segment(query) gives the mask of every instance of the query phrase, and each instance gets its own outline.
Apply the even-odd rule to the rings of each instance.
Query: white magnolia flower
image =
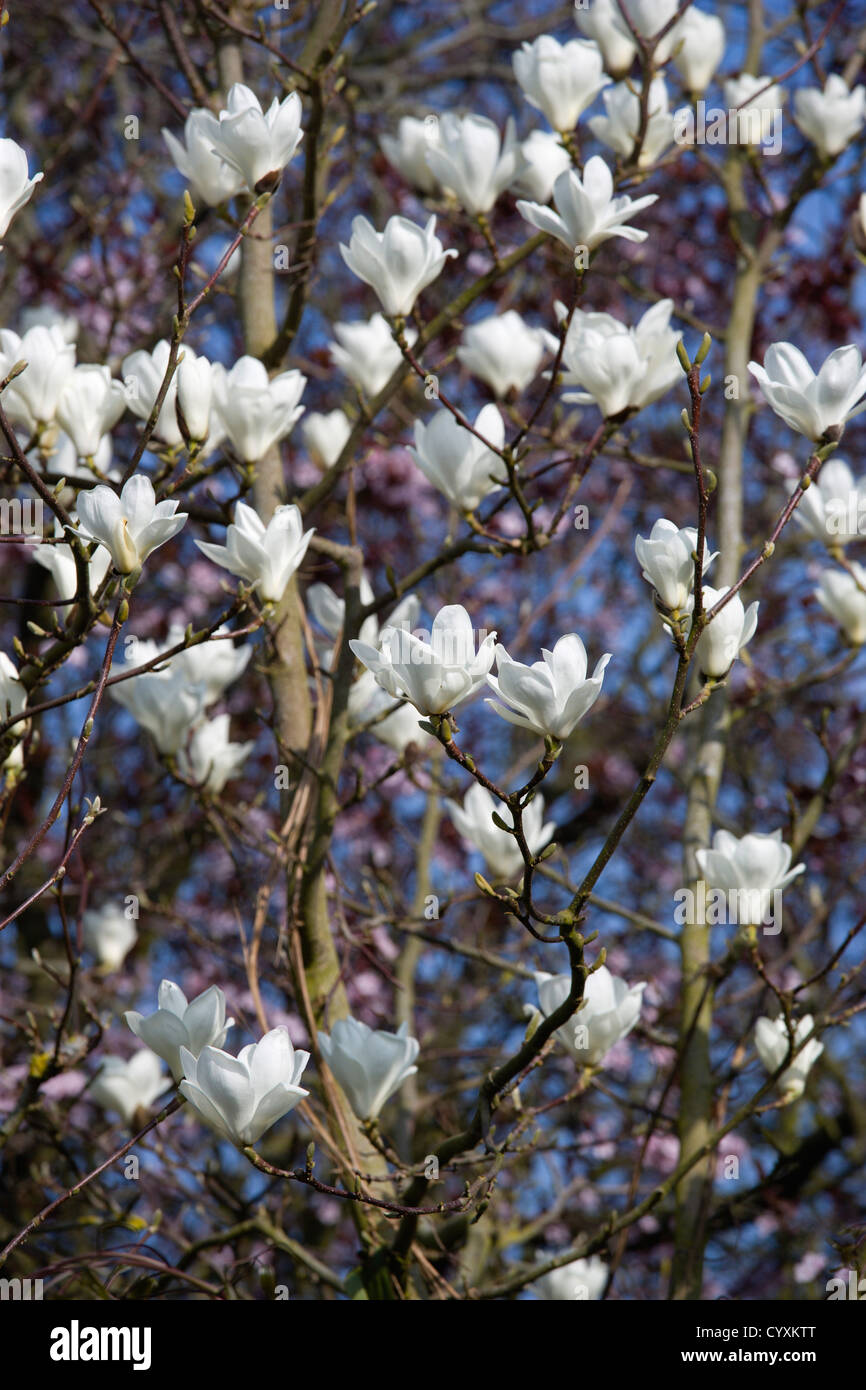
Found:
[[[497,397],[502,398],[512,389],[521,393],[535,377],[546,351],[557,351],[557,340],[544,330],[530,327],[515,310],[509,310],[502,314],[494,313],[468,326],[464,331],[456,355],[464,368],[487,383]]]
[[[548,1301],[595,1301],[600,1299],[606,1286],[609,1272],[608,1267],[598,1256],[576,1260],[540,1276],[532,1285],[540,1299]]]
[[[748,916],[753,926],[768,918],[774,892],[782,890],[806,869],[804,863],[791,868],[792,849],[782,842],[781,828],[771,833],[751,833],[738,838],[726,830],[717,830],[710,849],[697,849],[696,854],[699,870],[710,887],[725,892],[736,890],[740,896],[740,920],[744,926],[743,916]]]
[[[196,545],[215,563],[244,579],[257,588],[265,601],[279,602],[290,579],[302,562],[316,528],[304,532],[301,513],[295,504],[278,506],[266,526],[254,509],[239,501],[235,508],[234,521],[227,527],[226,546],[196,540]]]
[[[130,573],[142,565],[146,558],[180,531],[187,520],[187,514],[175,515],[179,502],[174,498],[157,503],[152,483],[147,475],[135,474],[124,485],[119,495],[109,486],[100,483],[90,491],[81,491],[78,498],[79,532],[82,538],[98,542],[108,551],[115,567],[122,574]]]
[[[708,87],[722,61],[726,46],[726,34],[723,21],[716,15],[708,14],[692,5],[686,12],[674,30],[673,62],[690,93],[700,94]]]
[[[633,215],[657,201],[657,195],[650,195],[634,200],[627,196],[615,197],[612,175],[604,160],[596,156],[587,161],[582,179],[575,170],[569,169],[559,175],[554,186],[553,195],[556,212],[537,203],[519,201],[516,206],[521,215],[532,225],[556,238],[572,250],[580,245],[592,250],[611,237],[622,237],[632,242],[641,242],[647,239],[648,233],[625,224]]]
[[[342,409],[336,409],[328,413],[314,413],[307,415],[301,426],[305,444],[312,459],[322,468],[330,467],[339,457],[351,433],[352,424]]]
[[[625,160],[631,156],[639,132],[641,119],[640,84],[619,83],[603,91],[602,97],[607,114],[590,118],[588,123],[594,135],[606,146],[612,149]],[[654,163],[674,140],[674,118],[668,108],[668,95],[664,77],[658,76],[652,80],[649,99],[649,117],[637,166],[643,169]]]
[[[351,272],[374,289],[387,315],[394,317],[410,314],[419,294],[437,278],[449,257],[456,257],[457,250],[445,250],[435,233],[436,217],[431,216],[423,229],[402,216],[392,216],[380,234],[364,216],[356,216],[353,220],[349,245],[340,244],[341,256]]]
[[[601,50],[607,70],[616,77],[624,76],[629,70],[637,52],[633,37],[618,24],[619,14],[617,0],[590,0],[589,6],[575,9],[575,17],[578,27],[582,33],[596,42]]]
[[[645,580],[652,585],[664,607],[675,613],[685,609],[694,581],[694,567],[698,536],[697,527],[679,528],[668,519],[660,519],[654,524],[649,538],[635,537],[635,551]],[[710,552],[705,538],[702,574],[705,574],[719,552]]]
[[[535,129],[521,144],[523,163],[521,170],[512,181],[510,187],[511,191],[523,198],[529,199],[536,203],[547,204],[552,197],[554,186],[559,175],[571,167],[570,156],[561,143],[556,133]]]
[[[608,653],[599,660],[591,677],[587,677],[587,654],[583,643],[577,634],[571,633],[559,638],[552,651],[542,649],[543,661],[527,666],[513,660],[501,644],[496,645],[497,677],[487,676],[488,684],[505,703],[490,699],[486,701],[498,714],[509,722],[560,741],[567,738],[596,701],[601,691],[605,669],[612,655]]]
[[[796,1025],[793,1031],[793,1048],[805,1044],[778,1078],[778,1085],[782,1093],[785,1103],[790,1103],[802,1096],[810,1069],[824,1049],[824,1045],[815,1037],[810,1037],[814,1028],[813,1015],[805,1015]],[[780,1015],[772,1020],[763,1016],[757,1020],[755,1030],[755,1043],[760,1060],[767,1071],[773,1073],[783,1064],[791,1048],[792,1043],[784,1017]]]
[[[82,919],[84,945],[96,958],[99,964],[117,971],[137,940],[138,933],[134,920],[130,919],[123,908],[116,904],[108,902],[98,909],[89,909],[84,912]]]
[[[412,744],[423,750],[434,744],[431,735],[420,727],[418,712],[412,704],[404,701],[396,701],[378,684],[370,671],[365,670],[353,684],[349,692],[348,709],[350,727],[354,729],[366,728],[371,735],[401,756]]]
[[[770,122],[775,119],[785,99],[785,92],[768,77],[742,73],[741,77],[728,79],[723,86],[725,105],[729,111],[737,110],[736,127],[738,143],[759,144],[770,137],[771,129]]]
[[[140,1111],[145,1118],[156,1099],[168,1086],[168,1080],[163,1072],[160,1060],[152,1051],[143,1049],[127,1061],[113,1057],[107,1058],[103,1063],[89,1092],[90,1097],[103,1108],[118,1113],[125,1124],[131,1125]]]
[[[843,570],[826,570],[821,573],[818,587],[814,592],[819,603],[841,628],[851,645],[858,646],[866,642],[866,568],[852,561],[850,573]]]
[[[524,873],[524,860],[516,839],[494,823],[492,816],[495,811],[504,822],[514,824],[510,808],[492,798],[492,794],[478,783],[474,783],[466,794],[462,807],[452,800],[445,801],[449,814],[459,834],[481,853],[489,870],[497,880],[511,880]],[[544,823],[544,797],[538,793],[523,811],[523,830],[527,845],[533,855],[538,855],[550,840],[555,827],[553,821]]]
[[[258,1043],[245,1046],[236,1058],[213,1046],[205,1045],[197,1058],[183,1045],[179,1053],[184,1075],[178,1087],[206,1123],[218,1133],[240,1147],[255,1144],[265,1131],[299,1104],[310,1093],[297,1085],[309,1059],[309,1052],[293,1049],[287,1030],[282,1026],[267,1032]]]
[[[229,713],[223,713],[198,725],[193,732],[187,746],[179,750],[178,765],[182,773],[213,794],[219,794],[229,780],[236,776],[254,746],[254,742],[232,743],[229,736],[230,718]]]
[[[4,652],[0,651],[0,722],[4,722],[9,718],[22,712],[27,702],[27,692],[20,680],[18,670],[14,663]],[[12,749],[3,765],[4,769],[20,768],[23,762],[23,749],[20,740]],[[23,721],[9,730],[21,737],[24,733],[26,726]]]
[[[851,92],[843,76],[831,74],[827,77],[823,91],[813,87],[797,90],[794,96],[794,120],[802,132],[812,142],[823,157],[831,158],[839,154],[861,131],[866,120],[866,87],[860,85]]]
[[[169,364],[170,344],[164,339],[158,342],[152,351],[138,350],[128,355],[122,362],[122,371],[127,403],[133,414],[144,420],[148,420],[158,397]],[[183,445],[183,438],[176,417],[176,407],[179,368],[173,372],[152,436],[170,449]],[[189,347],[183,346],[183,353],[188,364],[195,360],[196,355]]]
[[[598,1066],[613,1046],[630,1033],[639,1019],[645,982],[630,987],[624,980],[612,975],[606,966],[602,965],[588,976],[585,982],[583,1003],[571,1019],[556,1030],[556,1036],[580,1065]],[[545,972],[536,972],[535,977],[541,1015],[548,1018],[566,1001],[571,989],[571,976],[567,973],[552,975]]]
[[[596,403],[605,417],[617,415],[626,408],[640,409],[656,401],[674,385],[681,375],[676,349],[682,333],[669,327],[674,302],[667,298],[650,307],[633,328],[604,313],[586,313],[576,309],[570,324],[563,353],[562,385],[581,385],[585,390],[565,392],[563,399],[584,404]],[[564,305],[556,304],[559,319],[565,315]]]
[[[67,342],[60,327],[32,327],[20,337],[10,330],[0,330],[0,376],[5,376],[18,361],[27,361],[27,366],[3,392],[4,409],[12,422],[20,424],[30,433],[54,420],[60,396],[75,370],[75,347]]]
[[[582,113],[611,80],[604,74],[602,54],[595,42],[577,39],[561,44],[549,34],[543,34],[532,43],[524,42],[512,59],[515,76],[529,104],[542,112],[553,129],[565,132],[572,131]]]
[[[189,1003],[180,986],[165,978],[158,987],[158,1011],[145,1016],[136,1011],[126,1011],[123,1016],[130,1029],[151,1051],[168,1064],[175,1080],[179,1081],[183,1075],[179,1048],[184,1047],[196,1059],[205,1046],[222,1047],[228,1031],[234,1026],[234,1018],[226,1019],[226,1001],[223,991],[212,985]]]
[[[230,627],[222,626],[216,630],[212,638],[195,644],[176,654],[149,674],[159,675],[177,685],[201,686],[205,705],[209,706],[219,699],[227,687],[244,672],[254,649],[248,645],[236,646],[224,636],[231,633]],[[137,641],[129,643],[125,661],[120,667],[132,670],[145,664],[184,641],[186,629],[181,623],[171,623],[165,642]],[[125,698],[120,693],[134,685],[139,676],[108,688],[122,704]]]
[[[43,172],[36,173],[33,177],[29,177],[28,160],[25,150],[10,138],[2,138],[0,142],[0,238],[5,236],[11,221],[15,215],[29,200],[36,185],[43,177]]]
[[[75,367],[59,395],[55,414],[57,421],[72,441],[80,457],[93,458],[98,452],[103,436],[110,431],[120,418],[126,407],[126,394],[122,383],[112,380],[109,367],[101,365],[82,364]]]
[[[334,324],[334,332],[338,341],[329,343],[331,355],[338,368],[362,391],[370,398],[375,397],[386,385],[395,371],[404,361],[401,351],[394,339],[387,321],[379,312],[367,320]],[[405,336],[410,348],[417,339],[417,330],[406,327]]]
[[[624,9],[636,31],[644,38],[652,38],[666,26],[678,11],[680,0],[622,0],[622,10],[618,2],[613,5],[614,22],[624,35],[631,37],[632,31],[622,12]],[[678,24],[656,46],[654,56],[657,64],[664,63],[670,55],[678,37]]]
[[[250,88],[241,83],[235,83],[228,92],[226,108],[220,112],[218,121],[209,127],[215,153],[240,175],[251,194],[260,191],[259,184],[272,185],[271,176],[278,176],[293,157],[303,137],[300,127],[302,112],[300,97],[294,91],[280,101],[275,97],[267,111],[263,113],[260,101]]]
[[[400,119],[396,136],[383,135],[380,139],[380,146],[391,165],[396,168],[409,183],[424,193],[432,193],[436,187],[436,180],[427,163],[426,156],[428,149],[439,142],[439,117],[432,116],[422,119],[406,116]]]
[[[294,368],[269,379],[263,362],[246,354],[236,362],[230,371],[215,366],[212,377],[214,408],[227,436],[240,458],[249,463],[258,462],[275,443],[287,435],[305,409],[299,403],[308,379]]]
[[[461,207],[470,214],[489,213],[502,192],[508,187],[523,164],[513,118],[508,118],[503,140],[495,123],[486,117],[470,114],[461,118],[447,111],[439,121],[439,141],[429,146],[426,155],[428,166],[443,187],[453,193]]]
[[[863,524],[866,517],[866,477],[856,481],[848,462],[835,455],[824,462],[817,478],[803,494],[793,516],[794,520],[816,539],[829,546],[843,546],[846,542],[858,539],[863,533]]]
[[[176,376],[176,392],[177,404],[191,439],[198,442],[208,439],[211,448],[215,447],[223,435],[221,423],[215,411],[214,392],[215,383],[222,378],[224,371],[221,365],[211,363],[207,358],[193,354],[189,349],[183,348]]]
[[[185,123],[183,141],[163,127],[162,134],[176,168],[188,181],[193,199],[201,198],[210,206],[215,207],[232,198],[246,186],[243,175],[214,151],[215,135],[219,133],[219,122],[212,112],[198,107],[190,112]]]
[[[51,573],[60,598],[66,600],[73,599],[77,591],[77,573],[73,553],[69,544],[55,544],[36,545],[30,556],[33,560]],[[104,547],[98,546],[89,561],[89,582],[90,592],[96,594],[111,564],[111,556]],[[65,534],[62,524],[55,518],[54,537],[61,537]]]
[[[759,607],[759,601],[754,601],[745,610],[738,592],[702,631],[695,650],[695,658],[698,668],[704,676],[719,679],[725,676],[734,662],[756,632]],[[716,589],[702,584],[702,599],[704,611],[710,610],[728,591],[729,585]],[[690,594],[684,606],[688,612],[693,612],[694,596]]]
[[[857,406],[866,392],[866,367],[857,346],[849,345],[836,349],[825,360],[816,375],[801,351],[787,341],[771,344],[766,352],[763,367],[755,362],[749,362],[749,370],[757,380],[764,396],[774,411],[793,429],[814,441],[820,440],[827,431],[839,429],[864,406]]]
[[[182,750],[193,731],[203,717],[207,696],[203,685],[189,685],[180,670],[171,668],[166,672],[146,672],[139,676],[108,686],[109,694],[130,713],[137,722],[150,733],[159,752],[169,756],[176,756]]]
[[[122,574],[130,573],[141,566],[146,558],[180,531],[187,520],[187,513],[177,515],[178,499],[168,499],[157,503],[151,479],[144,474],[135,474],[126,483],[118,496],[112,488],[104,484],[98,485],[88,492],[81,491],[78,498],[79,534],[104,546],[109,553],[116,569]]]
[[[422,714],[443,714],[476,693],[483,685],[494,660],[495,632],[485,636],[476,653],[475,636],[469,614],[461,605],[449,605],[441,609],[434,619],[429,643],[414,635],[405,627],[386,627],[380,635],[378,649],[362,641],[352,640],[349,644],[356,657],[371,671],[380,685],[395,698],[407,697]]]
[[[422,473],[453,505],[464,511],[473,511],[482,500],[506,481],[504,464],[500,458],[475,435],[466,430],[448,410],[441,409],[427,425],[417,419],[415,423],[415,445],[408,450]],[[504,423],[496,405],[488,404],[482,408],[474,422],[474,427],[482,437],[499,449],[503,448],[505,440]]]
[[[417,1039],[408,1036],[408,1024],[404,1022],[395,1033],[373,1029],[350,1016],[336,1021],[332,1027],[330,1036],[323,1032],[318,1033],[319,1045],[329,1068],[345,1093],[356,1116],[363,1120],[375,1120],[384,1104],[418,1068],[413,1065],[421,1047]]]

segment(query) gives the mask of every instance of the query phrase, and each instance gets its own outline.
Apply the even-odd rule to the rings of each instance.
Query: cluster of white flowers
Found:
[[[146,1110],[168,1084],[158,1062],[165,1061],[180,1091],[201,1117],[219,1136],[242,1148],[256,1143],[267,1130],[310,1094],[298,1084],[311,1056],[307,1051],[294,1049],[286,1027],[276,1027],[234,1056],[222,1048],[234,1020],[226,1017],[226,995],[214,985],[189,1002],[181,987],[165,978],[159,986],[157,1011],[149,1015],[127,1010],[124,1021],[147,1048],[127,1061],[111,1057],[104,1062],[90,1093],[103,1107],[117,1111],[130,1124],[140,1108]],[[395,1034],[371,1028],[349,1016],[335,1022],[330,1034],[318,1033],[321,1054],[359,1119],[374,1122],[385,1103],[418,1068],[414,1065],[420,1045],[403,1024]]]

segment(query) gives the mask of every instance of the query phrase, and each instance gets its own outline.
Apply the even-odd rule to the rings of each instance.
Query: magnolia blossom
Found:
[[[128,1060],[110,1056],[104,1061],[89,1092],[91,1098],[104,1109],[118,1113],[125,1124],[132,1125],[140,1111],[145,1118],[157,1097],[166,1089],[168,1082],[158,1057],[151,1050],[141,1050]]]
[[[543,661],[527,666],[513,660],[501,644],[496,644],[497,677],[487,676],[488,684],[505,703],[490,699],[486,701],[498,714],[509,722],[560,741],[567,738],[596,701],[601,691],[605,669],[612,655],[608,653],[599,660],[591,677],[587,677],[587,653],[578,634],[571,633],[559,638],[552,651],[542,649]]]
[[[168,1064],[175,1080],[179,1081],[183,1075],[179,1048],[184,1047],[196,1059],[205,1046],[221,1047],[229,1030],[234,1024],[234,1018],[226,1019],[226,1001],[222,990],[212,985],[190,1002],[179,986],[165,978],[158,987],[158,1011],[146,1016],[136,1011],[126,1011],[123,1016],[130,1029],[151,1051]]]
[[[60,327],[35,326],[20,336],[9,330],[0,330],[0,376],[5,376],[17,362],[25,361],[28,365],[10,384],[3,393],[3,406],[11,421],[24,427],[29,434],[54,420],[59,400],[75,369],[75,347],[67,342]]]
[[[641,120],[640,84],[618,83],[601,94],[607,115],[592,117],[588,123],[594,136],[624,159],[630,158],[638,136]],[[653,163],[674,140],[674,118],[668,108],[668,96],[664,78],[658,75],[651,83],[649,101],[649,117],[637,165],[643,169]]]
[[[132,413],[144,420],[148,420],[158,397],[168,368],[171,345],[164,339],[158,342],[152,351],[138,350],[123,359],[122,370],[127,402]],[[155,438],[170,449],[180,447],[184,441],[176,416],[179,370],[173,371],[153,432]],[[187,365],[195,360],[196,354],[188,347],[184,346],[183,351]]]
[[[645,982],[630,987],[624,980],[612,975],[604,964],[586,977],[582,1004],[572,1018],[556,1030],[556,1036],[580,1065],[598,1066],[612,1047],[631,1032],[640,1017]],[[545,972],[536,972],[535,977],[541,1014],[547,1019],[566,1001],[571,990],[571,974],[551,975]]]
[[[695,555],[699,532],[694,527],[678,528],[675,523],[663,518],[655,522],[649,538],[635,537],[635,551],[645,580],[653,586],[662,605],[674,614],[685,608],[694,582]],[[710,552],[705,538],[702,572],[704,575],[719,552]]]
[[[754,926],[765,920],[770,912],[773,894],[783,889],[806,869],[803,863],[790,868],[793,850],[782,842],[782,830],[778,829],[771,833],[750,833],[738,838],[726,830],[717,830],[710,849],[700,849],[695,852],[699,870],[710,887],[727,892],[735,889],[740,896],[739,901],[743,903],[743,893],[747,895],[740,917],[747,915]]]
[[[464,368],[487,383],[497,397],[502,398],[512,389],[521,393],[535,377],[546,351],[557,351],[557,341],[543,329],[531,328],[514,309],[501,314],[492,314],[468,326],[464,331],[456,355]]]
[[[222,378],[224,370],[220,364],[214,364],[204,357],[195,355],[184,347],[176,374],[176,389],[177,407],[191,439],[198,442],[208,439],[212,449],[223,436],[221,423],[215,411],[214,392],[215,383]]]
[[[349,245],[340,244],[340,253],[351,272],[374,289],[387,315],[394,317],[410,314],[419,294],[439,276],[448,258],[457,256],[457,250],[445,250],[435,233],[436,217],[431,215],[423,229],[402,216],[392,216],[380,234],[365,217],[359,215],[353,219]]]
[[[378,649],[361,640],[349,641],[350,648],[356,656],[373,674],[379,684],[394,698],[407,697],[422,714],[443,714],[476,693],[483,685],[493,663],[496,632],[486,635],[476,653],[475,636],[469,614],[461,605],[450,605],[441,609],[434,619],[429,643],[414,635],[406,628],[386,627],[380,635]]]
[[[350,1016],[334,1022],[330,1035],[318,1032],[319,1045],[326,1062],[347,1097],[356,1116],[363,1120],[375,1120],[386,1101],[396,1092],[406,1079],[419,1070],[414,1064],[420,1048],[418,1040],[408,1035],[408,1024],[404,1022],[395,1033],[373,1029]]]
[[[142,565],[146,558],[180,531],[187,520],[187,513],[175,515],[179,504],[176,498],[157,503],[150,478],[142,474],[134,474],[124,485],[119,495],[109,486],[101,484],[89,491],[81,491],[78,498],[79,534],[82,538],[98,542],[108,551],[115,567],[122,574],[130,573]]]
[[[113,970],[118,970],[137,940],[138,933],[134,920],[127,916],[125,909],[114,903],[105,903],[100,909],[89,909],[83,913],[82,920],[84,945],[96,958],[99,964]]]
[[[681,375],[676,349],[682,333],[669,327],[674,302],[667,298],[650,307],[633,328],[605,313],[587,313],[576,309],[571,321],[564,346],[562,384],[581,385],[585,390],[565,393],[564,400],[587,404],[595,403],[606,417],[614,416],[627,408],[640,409],[658,399],[672,387]],[[567,311],[558,303],[555,310],[561,319]]]
[[[125,708],[140,725],[150,733],[159,752],[167,756],[174,756],[178,754],[203,716],[207,698],[204,685],[189,685],[180,671],[176,667],[166,672],[146,672],[139,676],[110,686],[109,693],[114,700]]]
[[[773,83],[771,78],[744,73],[740,77],[727,80],[723,86],[725,105],[729,111],[737,111],[736,131],[738,143],[759,144],[769,136],[771,128],[769,122],[780,110],[785,98],[784,90]]]
[[[204,1045],[197,1059],[185,1045],[178,1050],[184,1076],[178,1087],[206,1123],[218,1133],[239,1147],[255,1144],[264,1132],[298,1105],[309,1093],[297,1084],[309,1060],[309,1052],[293,1049],[287,1030],[278,1026],[267,1033],[258,1043],[245,1046],[236,1058],[214,1046]]]
[[[442,408],[426,426],[418,419],[415,423],[415,444],[409,451],[418,467],[431,483],[454,505],[464,511],[473,511],[481,500],[506,481],[503,461],[480,438],[466,430],[450,412]],[[504,423],[496,405],[490,404],[482,407],[473,425],[481,436],[497,448],[502,449],[505,441]]]
[[[238,173],[251,193],[263,191],[258,185],[266,185],[269,191],[295,153],[303,137],[300,127],[302,112],[300,97],[294,91],[280,101],[275,97],[267,111],[263,113],[260,101],[250,88],[241,83],[235,83],[228,92],[226,107],[209,128],[214,151],[232,169]]]
[[[334,324],[334,332],[338,341],[329,343],[331,355],[338,368],[362,391],[369,397],[375,397],[386,385],[396,369],[404,363],[403,355],[393,337],[387,321],[379,312],[367,320]],[[405,331],[406,340],[410,347],[417,340],[417,329],[407,327]]]
[[[576,24],[582,33],[596,42],[601,50],[607,70],[617,77],[626,75],[637,53],[637,48],[629,32],[617,23],[620,17],[617,0],[591,0],[588,6],[575,9]]]
[[[636,213],[653,204],[658,195],[649,195],[633,200],[627,196],[615,197],[612,173],[602,158],[596,156],[587,161],[582,179],[575,170],[570,169],[560,174],[554,185],[553,196],[556,213],[536,203],[519,201],[517,207],[522,216],[534,226],[558,239],[571,249],[582,246],[591,251],[611,237],[622,237],[632,242],[641,242],[647,239],[648,232],[625,225]]]
[[[49,328],[56,327],[60,329],[66,343],[75,344],[81,327],[78,320],[73,314],[66,314],[51,305],[44,305],[30,305],[23,307],[19,315],[22,335],[34,327],[40,326]]]
[[[706,13],[692,5],[674,28],[675,40],[673,51],[673,62],[690,92],[700,94],[709,86],[723,58],[726,46],[726,33],[724,23],[718,16]]]
[[[759,601],[755,601],[745,610],[740,595],[736,594],[702,631],[695,650],[695,661],[705,678],[722,679],[756,631]],[[729,585],[716,589],[702,585],[702,600],[704,611],[710,610],[729,590]],[[690,594],[684,606],[689,612],[693,612],[694,596]]]
[[[814,1021],[812,1015],[805,1015],[796,1025],[791,1038],[784,1016],[780,1016],[772,1020],[763,1016],[757,1020],[755,1030],[755,1043],[760,1060],[767,1071],[773,1073],[781,1066],[792,1049],[801,1048],[790,1064],[779,1076],[778,1083],[785,1103],[790,1103],[802,1096],[809,1071],[824,1049],[823,1044],[813,1037]]]
[[[861,85],[851,91],[843,77],[837,74],[829,74],[823,90],[811,87],[797,90],[794,96],[794,120],[802,132],[813,143],[824,158],[831,158],[837,155],[858,135],[866,121],[866,87]]]
[[[265,365],[258,359],[245,354],[236,362],[230,371],[215,368],[213,376],[213,396],[215,409],[227,436],[240,458],[249,463],[258,462],[276,442],[287,435],[305,409],[299,403],[308,379],[293,368],[269,379]]]
[[[770,345],[766,352],[763,367],[755,362],[749,362],[749,370],[757,380],[764,396],[775,413],[793,429],[814,441],[822,439],[828,431],[839,431],[850,417],[866,407],[858,406],[866,391],[866,366],[857,347],[851,344],[834,350],[825,360],[816,374],[800,350],[786,341]]]
[[[399,119],[396,137],[384,134],[380,139],[380,146],[389,162],[397,169],[408,182],[424,193],[432,193],[436,187],[436,179],[427,163],[426,156],[428,149],[439,142],[439,118],[431,115],[423,119],[407,116]]]
[[[580,116],[610,79],[604,75],[602,55],[596,43],[577,39],[561,44],[549,34],[543,34],[532,43],[524,42],[520,50],[513,55],[512,62],[516,79],[528,103],[542,112],[554,129],[566,132],[571,131]]]
[[[339,457],[352,431],[352,424],[342,409],[336,409],[326,414],[318,413],[307,415],[301,426],[305,444],[312,459],[322,468],[330,467]]]
[[[851,645],[858,646],[866,642],[866,567],[851,561],[851,572],[840,570],[826,570],[821,573],[818,586],[814,593],[819,603],[841,628]]]
[[[78,582],[75,560],[71,546],[67,544],[43,544],[35,547],[31,554],[33,560],[51,573],[60,599],[72,600],[76,595]],[[96,593],[111,564],[111,556],[104,547],[98,546],[88,561],[90,593]],[[54,537],[61,537],[65,534],[62,524],[55,518]]]
[[[25,707],[27,699],[27,692],[20,680],[18,670],[14,663],[4,652],[0,651],[0,721],[4,722],[8,719],[22,712]],[[3,765],[5,769],[21,767],[23,760],[23,751],[20,740],[13,748]],[[26,727],[23,721],[13,727],[12,732],[22,736]]]
[[[250,645],[235,646],[229,638],[231,630],[223,625],[208,640],[197,642],[171,657],[150,673],[181,685],[201,686],[205,705],[210,705],[220,698],[226,688],[242,674],[251,658],[253,649]],[[173,623],[164,642],[128,640],[125,665],[131,670],[152,661],[162,653],[186,641],[186,630],[182,624]],[[123,704],[122,692],[131,688],[140,677],[136,677],[108,688],[110,693]]]
[[[5,235],[13,217],[29,200],[36,185],[44,177],[42,172],[36,173],[33,177],[29,177],[28,160],[25,150],[10,138],[1,138],[0,143],[0,239]]]
[[[201,785],[203,789],[214,794],[219,794],[229,780],[236,776],[254,746],[254,742],[232,743],[229,736],[230,718],[229,713],[223,713],[198,725],[192,733],[187,746],[181,747],[178,758],[178,766],[183,774]]]
[[[124,485],[119,496],[108,485],[100,484],[88,492],[82,491],[78,497],[79,533],[85,538],[98,542],[109,552],[115,568],[122,574],[130,573],[141,566],[146,558],[180,531],[187,520],[187,513],[175,515],[179,504],[177,499],[167,499],[157,503],[151,479],[144,474],[135,474]]]
[[[609,1272],[608,1266],[597,1255],[571,1262],[539,1277],[532,1285],[540,1299],[548,1301],[595,1301],[601,1298],[607,1283]]]
[[[859,538],[862,534],[861,526],[866,515],[866,477],[856,481],[848,462],[835,455],[823,463],[817,479],[802,494],[799,504],[793,513],[793,519],[816,539],[829,546],[843,546],[847,542]]]
[[[555,133],[535,129],[521,144],[522,166],[510,185],[512,192],[541,204],[549,203],[555,183],[559,175],[571,167],[570,157]]]
[[[428,166],[443,187],[453,193],[461,207],[470,214],[486,213],[491,210],[501,193],[507,188],[521,168],[522,158],[513,119],[509,116],[503,140],[495,123],[483,116],[467,115],[461,118],[450,112],[441,116],[439,141],[429,146],[426,155]]]
[[[122,383],[113,380],[107,365],[77,365],[68,378],[59,396],[56,409],[56,419],[73,443],[81,458],[92,458],[97,454],[102,438],[118,422],[126,407],[126,394]]]
[[[462,807],[452,800],[445,801],[449,814],[459,834],[481,853],[491,873],[498,879],[505,881],[513,879],[524,872],[524,860],[516,838],[495,824],[492,818],[495,811],[505,823],[514,823],[510,809],[498,801],[480,784],[474,783],[466,794]],[[553,822],[544,823],[544,798],[538,793],[522,812],[523,833],[528,847],[532,855],[538,855],[551,839],[555,826]]]
[[[254,509],[239,501],[235,506],[234,522],[228,525],[225,545],[196,540],[196,545],[214,562],[251,583],[265,601],[279,602],[290,579],[302,562],[316,528],[304,532],[301,514],[297,506],[293,504],[277,507],[266,526]]]
[[[164,127],[162,134],[176,168],[188,180],[193,197],[200,197],[209,205],[215,207],[232,198],[245,187],[245,179],[239,171],[221,157],[214,149],[215,131],[219,131],[219,123],[213,113],[198,107],[190,112],[184,126],[184,139],[180,140]]]

